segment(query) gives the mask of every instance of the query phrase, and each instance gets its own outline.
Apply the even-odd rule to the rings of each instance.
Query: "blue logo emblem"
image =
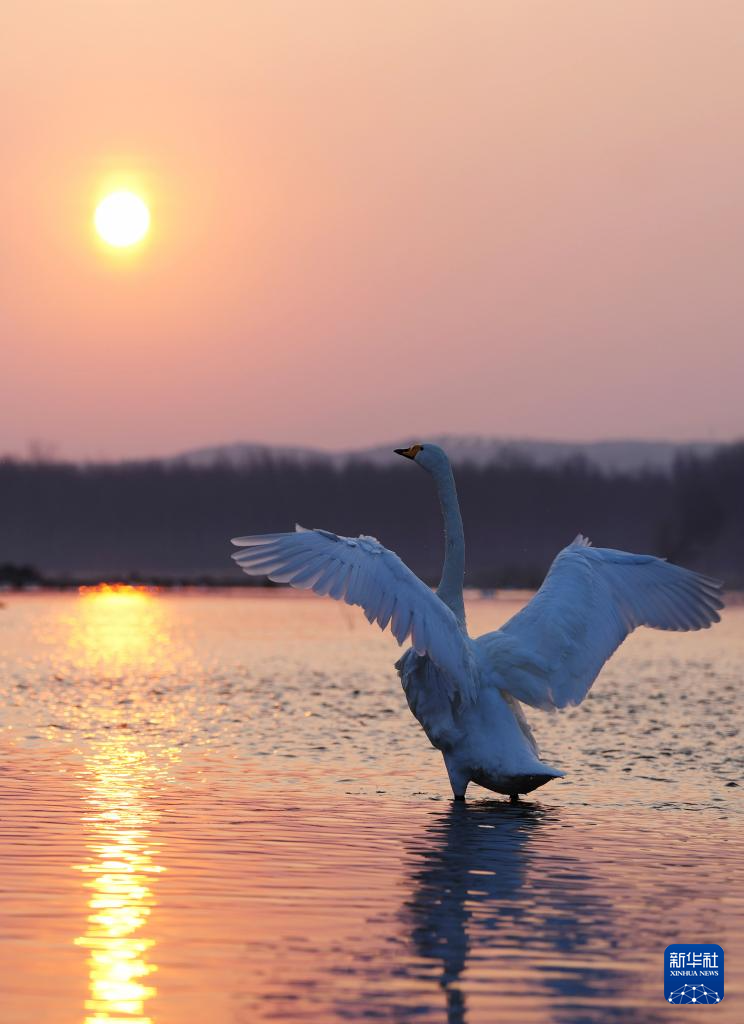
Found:
[[[717,1004],[724,998],[724,951],[718,944],[693,943],[675,943],[666,947],[664,954],[664,993],[666,1002],[680,1004]]]

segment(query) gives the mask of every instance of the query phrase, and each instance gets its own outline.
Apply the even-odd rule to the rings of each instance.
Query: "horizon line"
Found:
[[[744,443],[744,434],[733,436],[723,440],[697,437],[681,440],[665,437],[601,436],[591,440],[568,438],[444,432],[414,433],[401,435],[391,440],[359,444],[346,447],[331,447],[321,444],[311,444],[296,442],[277,442],[253,440],[238,440],[199,444],[157,454],[107,455],[102,453],[76,456],[62,453],[55,443],[42,440],[29,442],[26,452],[9,451],[0,453],[0,460],[27,463],[112,464],[171,461],[223,450],[246,449],[312,454],[327,457],[377,453],[388,447],[392,450],[413,438],[419,443],[453,442],[499,446],[539,445],[561,447],[586,448],[632,446],[665,446],[673,448],[719,448]]]

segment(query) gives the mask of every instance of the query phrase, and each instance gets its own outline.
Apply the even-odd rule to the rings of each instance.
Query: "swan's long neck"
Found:
[[[453,612],[460,623],[465,626],[465,616],[463,591],[465,560],[464,531],[454,479],[451,468],[448,464],[437,468],[434,475],[444,523],[445,545],[444,561],[441,579],[436,593]]]

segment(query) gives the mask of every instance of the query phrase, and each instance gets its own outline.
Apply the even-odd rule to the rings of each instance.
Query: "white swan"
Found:
[[[435,747],[442,751],[455,799],[463,799],[470,781],[515,799],[564,773],[542,762],[519,702],[546,710],[581,703],[605,662],[630,632],[641,625],[670,630],[697,630],[719,620],[721,583],[651,556],[593,547],[581,536],[557,555],[543,584],[532,600],[500,629],[472,640],[467,633],[463,598],[464,558],[463,528],[451,466],[445,452],[434,444],[416,444],[395,452],[414,461],[434,477],[444,520],[445,554],[442,578],[434,593],[392,552],[371,537],[345,538],[326,531],[296,528],[296,532],[240,537],[232,541],[242,549],[232,556],[247,574],[261,575],[362,607],[369,621],[390,629],[400,644],[410,636],[411,646],[396,664],[410,709]]]

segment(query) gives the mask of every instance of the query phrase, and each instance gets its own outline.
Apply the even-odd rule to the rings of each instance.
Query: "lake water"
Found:
[[[568,773],[514,807],[471,785],[468,805],[453,805],[443,764],[410,715],[392,665],[399,648],[347,606],[281,591],[202,595],[104,591],[79,595],[5,595],[0,613],[0,969],[3,1024],[241,1024],[249,1022],[411,1021],[480,1024],[682,1021],[710,1016],[719,1021],[743,1021],[744,889],[741,740],[744,607],[732,607],[718,628],[690,636],[639,631],[613,659],[583,706],[555,716],[527,710],[546,759]],[[726,954],[726,997],[715,1010],[669,1006],[663,999],[662,954],[673,941],[719,942]],[[467,606],[472,633],[494,628],[517,609],[516,601],[474,599]]]

